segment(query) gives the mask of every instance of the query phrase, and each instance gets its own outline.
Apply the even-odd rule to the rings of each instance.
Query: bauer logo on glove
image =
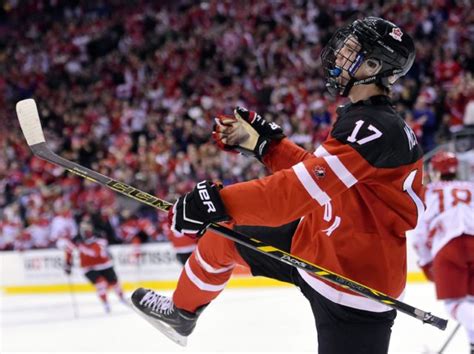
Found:
[[[222,187],[221,185],[210,181],[200,181],[191,192],[186,194],[178,199],[169,212],[168,218],[171,230],[180,234],[185,234],[192,237],[198,237],[202,235],[210,224],[216,222],[228,221],[230,218],[226,213],[225,208],[220,196],[219,191]]]
[[[217,210],[213,202],[211,201],[209,193],[207,190],[206,181],[201,181],[195,186],[198,190],[199,195],[204,204],[208,206],[207,212],[210,214],[217,211]]]

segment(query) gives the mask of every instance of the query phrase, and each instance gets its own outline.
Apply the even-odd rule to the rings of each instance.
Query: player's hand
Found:
[[[219,191],[222,187],[209,181],[200,181],[192,191],[179,198],[170,210],[168,214],[168,220],[171,230],[179,234],[185,234],[192,237],[200,237],[211,223],[216,222],[228,221],[230,218],[226,213],[225,208],[220,196]]]
[[[249,111],[241,107],[236,107],[234,111],[234,117],[230,116],[220,115],[215,118],[215,123],[212,135],[218,146],[225,151],[238,152],[247,155],[253,156],[261,160],[267,151],[272,141],[279,141],[285,137],[280,126],[275,123],[264,120],[260,115],[253,111]]]

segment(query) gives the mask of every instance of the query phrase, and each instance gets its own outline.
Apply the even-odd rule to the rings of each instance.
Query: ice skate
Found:
[[[133,308],[144,318],[169,338],[179,345],[183,346],[187,346],[187,337],[191,334],[195,327],[198,318],[204,307],[202,307],[195,313],[190,312],[176,308],[171,298],[160,295],[149,289],[139,288],[132,295],[131,300]]]

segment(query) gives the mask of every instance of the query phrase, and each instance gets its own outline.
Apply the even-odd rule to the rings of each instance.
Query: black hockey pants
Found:
[[[317,332],[319,354],[386,354],[388,350],[392,327],[396,314],[395,310],[379,313],[360,310],[334,303],[321,295],[308,285],[301,277],[295,268],[282,262],[264,255],[258,252],[236,243],[237,249],[244,260],[250,265],[252,274],[256,276],[264,276],[297,285],[310,303],[315,320]],[[297,225],[296,222],[276,228],[248,226],[236,226],[235,230],[256,238],[285,251],[290,252],[291,240]]]

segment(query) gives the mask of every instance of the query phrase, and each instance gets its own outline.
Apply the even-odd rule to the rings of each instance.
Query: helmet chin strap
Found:
[[[393,74],[390,72],[380,73],[381,66],[380,62],[376,62],[372,59],[368,58],[367,62],[370,68],[374,69],[376,72],[372,75],[363,79],[356,79],[355,76],[356,73],[363,63],[365,58],[364,53],[359,53],[356,58],[354,62],[351,66],[348,71],[350,78],[343,90],[344,91],[340,94],[344,97],[348,97],[350,91],[354,86],[365,85],[376,83],[382,83],[382,79]]]
[[[340,96],[346,97],[348,96],[351,89],[355,86],[372,84],[378,80],[378,76],[376,75],[374,76],[370,76],[370,77],[358,80],[351,76],[351,78],[345,86],[343,91]]]
[[[392,74],[375,74],[377,75],[370,76],[366,78],[358,80],[351,76],[351,78],[348,82],[344,88],[344,90],[341,94],[341,96],[346,97],[350,94],[349,93],[353,86],[366,85],[375,83],[380,82],[384,78],[391,75]]]

